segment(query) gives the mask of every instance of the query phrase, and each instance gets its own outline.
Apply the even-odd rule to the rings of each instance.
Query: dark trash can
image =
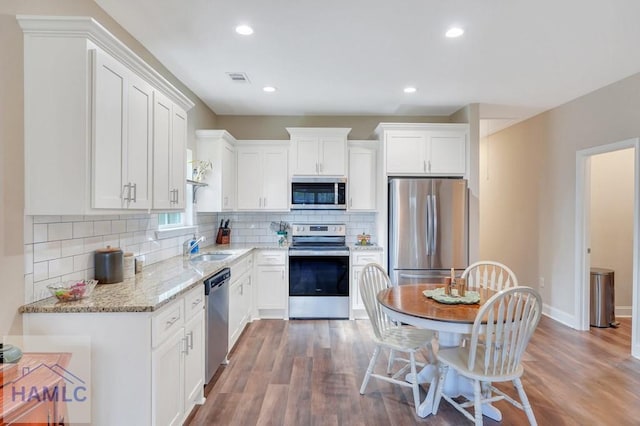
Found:
[[[605,327],[616,326],[615,315],[614,271],[614,270],[603,268],[591,268],[590,273],[590,325],[597,327]]]

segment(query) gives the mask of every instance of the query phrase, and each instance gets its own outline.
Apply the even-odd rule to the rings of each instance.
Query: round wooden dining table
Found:
[[[385,289],[378,293],[377,299],[386,314],[394,320],[421,328],[433,330],[438,332],[438,347],[450,347],[459,346],[463,335],[471,333],[472,326],[481,305],[497,292],[486,289],[479,290],[480,296],[479,304],[447,304],[438,302],[424,295],[424,290],[432,290],[444,284],[410,284]],[[425,417],[433,413],[435,390],[439,376],[437,366],[433,364],[427,364],[418,375],[417,380],[421,383],[431,383],[426,397],[418,409],[418,415]],[[450,369],[442,392],[453,397],[462,395],[473,398],[473,390],[469,380],[456,374],[455,370]],[[500,411],[490,404],[485,404],[482,408],[483,414],[495,420],[500,421],[502,417]],[[415,380],[411,377],[407,376],[407,380]]]

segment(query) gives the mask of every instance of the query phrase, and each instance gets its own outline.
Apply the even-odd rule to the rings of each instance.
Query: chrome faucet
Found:
[[[205,237],[203,236],[200,237],[196,239],[194,234],[193,238],[188,240],[183,243],[183,255],[186,256],[190,257],[194,249],[199,248],[201,242],[205,241]]]

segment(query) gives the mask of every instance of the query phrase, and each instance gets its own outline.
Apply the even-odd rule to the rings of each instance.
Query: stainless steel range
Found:
[[[345,243],[346,235],[346,224],[298,224],[292,224],[292,241],[289,250],[289,318],[349,318],[349,250]]]

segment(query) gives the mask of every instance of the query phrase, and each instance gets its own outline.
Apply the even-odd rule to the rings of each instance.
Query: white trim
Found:
[[[640,304],[640,210],[640,138],[632,138],[623,141],[582,150],[576,152],[576,179],[575,242],[575,274],[574,291],[575,297],[574,304],[575,308],[574,327],[579,330],[589,330],[589,324],[589,260],[587,252],[588,244],[588,213],[590,182],[590,158],[594,155],[630,148],[635,148],[634,157],[634,222],[632,292],[632,309],[631,353],[633,357],[640,359],[640,321],[638,308]]]
[[[156,239],[160,240],[165,239],[172,238],[196,232],[198,226],[183,226],[181,227],[167,228],[163,229],[159,229],[155,231]]]
[[[155,70],[93,18],[81,16],[49,16],[17,15],[16,17],[24,33],[31,34],[58,37],[86,38],[117,59],[165,94],[174,102],[186,111],[190,110],[195,104],[171,83]]]
[[[320,127],[322,128],[314,127],[287,127],[286,129],[290,136],[292,138],[300,136],[320,136],[318,137],[326,136],[345,137],[345,140],[352,129],[350,128],[328,128]]]
[[[615,309],[615,314],[616,318],[621,317],[632,317],[632,311],[633,307],[631,306],[616,306]]]
[[[576,328],[572,325],[575,324],[576,320],[575,316],[573,316],[565,312],[551,306],[547,304],[543,304],[543,309],[542,314],[546,316],[571,328]]]

